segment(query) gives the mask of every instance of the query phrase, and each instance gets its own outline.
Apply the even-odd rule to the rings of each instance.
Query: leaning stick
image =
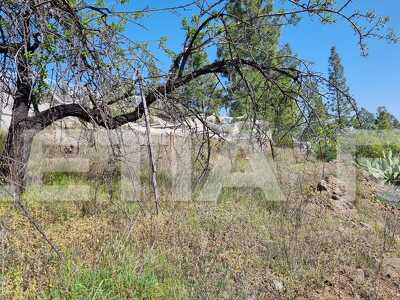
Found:
[[[152,144],[151,143],[150,122],[148,109],[146,99],[143,88],[143,80],[141,75],[138,70],[137,74],[139,85],[141,101],[143,104],[145,121],[146,129],[147,142],[151,172],[151,180],[154,193],[156,210],[156,214],[160,213],[159,212],[160,200],[160,196],[157,184],[157,180],[156,175],[157,173],[155,161],[153,154]]]

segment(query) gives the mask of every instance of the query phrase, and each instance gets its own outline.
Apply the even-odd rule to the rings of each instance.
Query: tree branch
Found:
[[[0,53],[3,54],[10,54],[8,53],[14,54],[20,46],[21,45],[16,44],[12,44],[0,43]]]
[[[42,129],[50,125],[55,121],[68,117],[76,117],[85,122],[93,122],[99,126],[109,129],[115,129],[129,122],[135,122],[143,116],[144,112],[144,106],[142,101],[133,112],[123,114],[113,117],[107,116],[98,108],[93,109],[84,107],[76,103],[59,105],[44,111],[37,115],[26,120],[27,124],[30,128]],[[181,77],[175,80],[169,80],[166,84],[161,85],[150,93],[146,95],[146,101],[148,106],[152,105],[158,98],[159,95],[169,95],[174,90],[189,83],[193,80],[207,74],[226,73],[230,67],[245,65],[255,69],[262,74],[266,80],[270,80],[277,76],[282,75],[297,80],[298,75],[296,70],[275,68],[263,66],[258,64],[254,61],[239,58],[228,60],[220,60],[205,66]]]
[[[182,55],[182,57],[179,68],[178,77],[181,76],[182,73],[185,67],[187,60],[192,52],[193,50],[194,45],[198,36],[203,29],[213,20],[222,16],[222,14],[214,14],[216,15],[212,15],[208,18],[198,27],[196,31],[193,35],[186,49]],[[175,65],[177,65],[177,62],[175,62]],[[177,60],[180,57],[178,56]]]

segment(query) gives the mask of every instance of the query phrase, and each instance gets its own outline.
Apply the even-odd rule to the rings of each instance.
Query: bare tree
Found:
[[[149,108],[159,99],[167,99],[172,102],[179,102],[179,90],[194,81],[205,76],[236,72],[243,77],[242,69],[249,68],[257,70],[269,84],[276,84],[282,75],[299,84],[307,77],[315,75],[302,63],[297,69],[279,65],[242,57],[235,52],[235,41],[231,40],[227,19],[226,6],[231,1],[225,0],[184,2],[179,7],[159,8],[147,8],[135,11],[114,11],[112,3],[107,7],[100,7],[89,1],[47,0],[3,0],[0,5],[0,45],[2,102],[12,96],[12,118],[5,147],[1,157],[3,175],[10,181],[15,183],[19,189],[23,186],[26,164],[29,158],[32,141],[36,134],[56,121],[68,117],[75,117],[84,122],[88,122],[112,130],[130,122],[135,122],[143,117],[145,107],[142,101],[133,110],[124,111],[113,108],[119,103],[131,100],[135,93],[135,70],[141,69],[152,87],[144,97]],[[197,17],[192,30],[188,31],[181,53],[173,53],[171,65],[167,72],[162,72],[144,44],[130,39],[121,24],[134,23],[140,28],[140,16],[158,11],[167,11],[192,8]],[[396,39],[391,32],[384,31],[387,19],[370,12],[361,13],[350,8],[354,1],[310,0],[286,0],[284,8],[265,15],[252,16],[251,18],[275,19],[275,25],[284,26],[292,24],[298,16],[314,15],[325,23],[333,22],[337,19],[342,19],[356,32],[361,50],[365,52],[365,40],[370,37]],[[202,64],[195,68],[187,69],[187,63],[198,53],[208,48],[225,45],[230,49],[231,57]],[[307,101],[296,91],[281,91],[295,101]],[[251,19],[236,19],[237,24],[249,26]],[[44,102],[52,103],[49,108],[40,111],[40,105]],[[57,104],[50,101],[56,94],[59,100]],[[154,80],[154,67],[158,77]],[[130,37],[135,36],[131,31]]]

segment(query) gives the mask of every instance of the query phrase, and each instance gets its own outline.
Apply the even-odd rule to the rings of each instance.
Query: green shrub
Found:
[[[358,145],[354,155],[357,161],[358,160],[363,157],[368,158],[381,158],[385,155],[383,154],[391,152],[395,155],[400,154],[400,145],[395,143],[399,142],[398,141],[398,133],[389,131],[379,131],[372,133],[368,131],[359,133],[355,138],[354,144]]]
[[[328,142],[321,144],[314,144],[313,147],[313,152],[315,155],[317,159],[328,162],[331,161],[336,160],[337,156],[337,146],[335,142],[331,142],[329,140]]]
[[[391,152],[395,155],[396,155],[400,154],[400,147],[397,145],[386,145],[382,143],[378,143],[376,144],[368,145],[364,145],[358,146],[355,154],[356,160],[357,160],[364,157],[365,158],[382,158],[386,152],[387,153]]]
[[[377,158],[382,157],[384,152],[385,152],[385,148],[383,144],[376,144],[372,145],[364,145],[358,146],[355,155],[357,161],[360,158]]]

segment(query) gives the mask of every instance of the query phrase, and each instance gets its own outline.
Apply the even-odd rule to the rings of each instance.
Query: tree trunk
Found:
[[[34,135],[34,132],[30,130],[17,125],[18,126],[10,126],[5,146],[2,155],[2,174],[6,180],[6,183],[10,185],[12,189],[12,192],[19,194],[24,190],[25,177],[27,165],[30,155],[31,148]]]
[[[1,172],[7,184],[9,184],[12,188],[12,192],[20,194],[23,190],[27,163],[29,159],[31,147],[35,131],[29,129],[26,120],[27,122],[32,95],[32,84],[27,67],[27,65],[23,58],[19,58],[17,67],[19,75],[17,79],[16,90],[13,103],[11,120],[4,149],[1,158]]]

